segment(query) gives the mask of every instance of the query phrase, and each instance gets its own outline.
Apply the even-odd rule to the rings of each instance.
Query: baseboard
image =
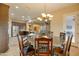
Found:
[[[71,44],[72,47],[79,48],[78,46],[72,45]]]

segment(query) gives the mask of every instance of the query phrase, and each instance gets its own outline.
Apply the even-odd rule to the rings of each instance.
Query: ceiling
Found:
[[[35,18],[41,15],[41,12],[44,12],[46,8],[47,13],[52,13],[52,11],[54,11],[60,8],[64,8],[62,7],[67,6],[74,5],[71,3],[5,3],[10,6],[9,15],[14,19],[24,20],[23,19],[29,20],[27,19]],[[16,7],[17,5],[17,9]],[[23,16],[24,16],[24,17],[23,18]]]

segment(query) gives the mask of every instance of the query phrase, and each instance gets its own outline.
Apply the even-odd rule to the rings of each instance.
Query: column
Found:
[[[8,42],[9,44],[8,40],[9,42],[8,33],[8,25],[9,13],[9,6],[8,6],[4,4],[1,4],[0,2],[0,53],[4,52],[8,50]]]

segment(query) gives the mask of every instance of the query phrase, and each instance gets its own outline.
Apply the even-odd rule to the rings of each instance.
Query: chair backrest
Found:
[[[73,35],[72,35],[68,36],[68,38],[66,44],[64,48],[63,54],[65,55],[69,55],[70,48],[72,40]]]
[[[35,41],[35,50],[39,50],[37,52],[38,55],[42,56],[51,55],[52,53],[52,41],[53,43],[52,39],[48,38],[44,38],[40,37],[42,38],[36,38]]]
[[[68,48],[68,45],[70,37],[69,35],[67,38],[66,44],[65,42],[64,47],[63,55],[67,55],[66,54]]]
[[[24,55],[23,48],[23,39],[22,38],[18,33],[17,38],[18,36],[18,41],[20,53],[20,57],[22,55]]]
[[[72,42],[73,34],[70,36],[70,38],[68,46],[68,53],[70,51],[70,47]]]
[[[24,31],[20,31],[17,36],[18,37],[18,41],[20,52],[20,57],[21,55],[24,56],[24,51],[23,50],[24,46],[23,42],[23,38],[26,34],[26,32]]]
[[[65,40],[65,38],[66,36],[64,32],[60,32],[60,40],[62,44]]]

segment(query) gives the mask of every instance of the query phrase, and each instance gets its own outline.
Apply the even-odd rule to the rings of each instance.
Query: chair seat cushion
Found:
[[[33,53],[35,51],[32,45],[30,46],[25,46],[24,49],[24,54],[27,55]]]
[[[63,49],[59,47],[57,47],[53,50],[57,53],[63,53]]]

